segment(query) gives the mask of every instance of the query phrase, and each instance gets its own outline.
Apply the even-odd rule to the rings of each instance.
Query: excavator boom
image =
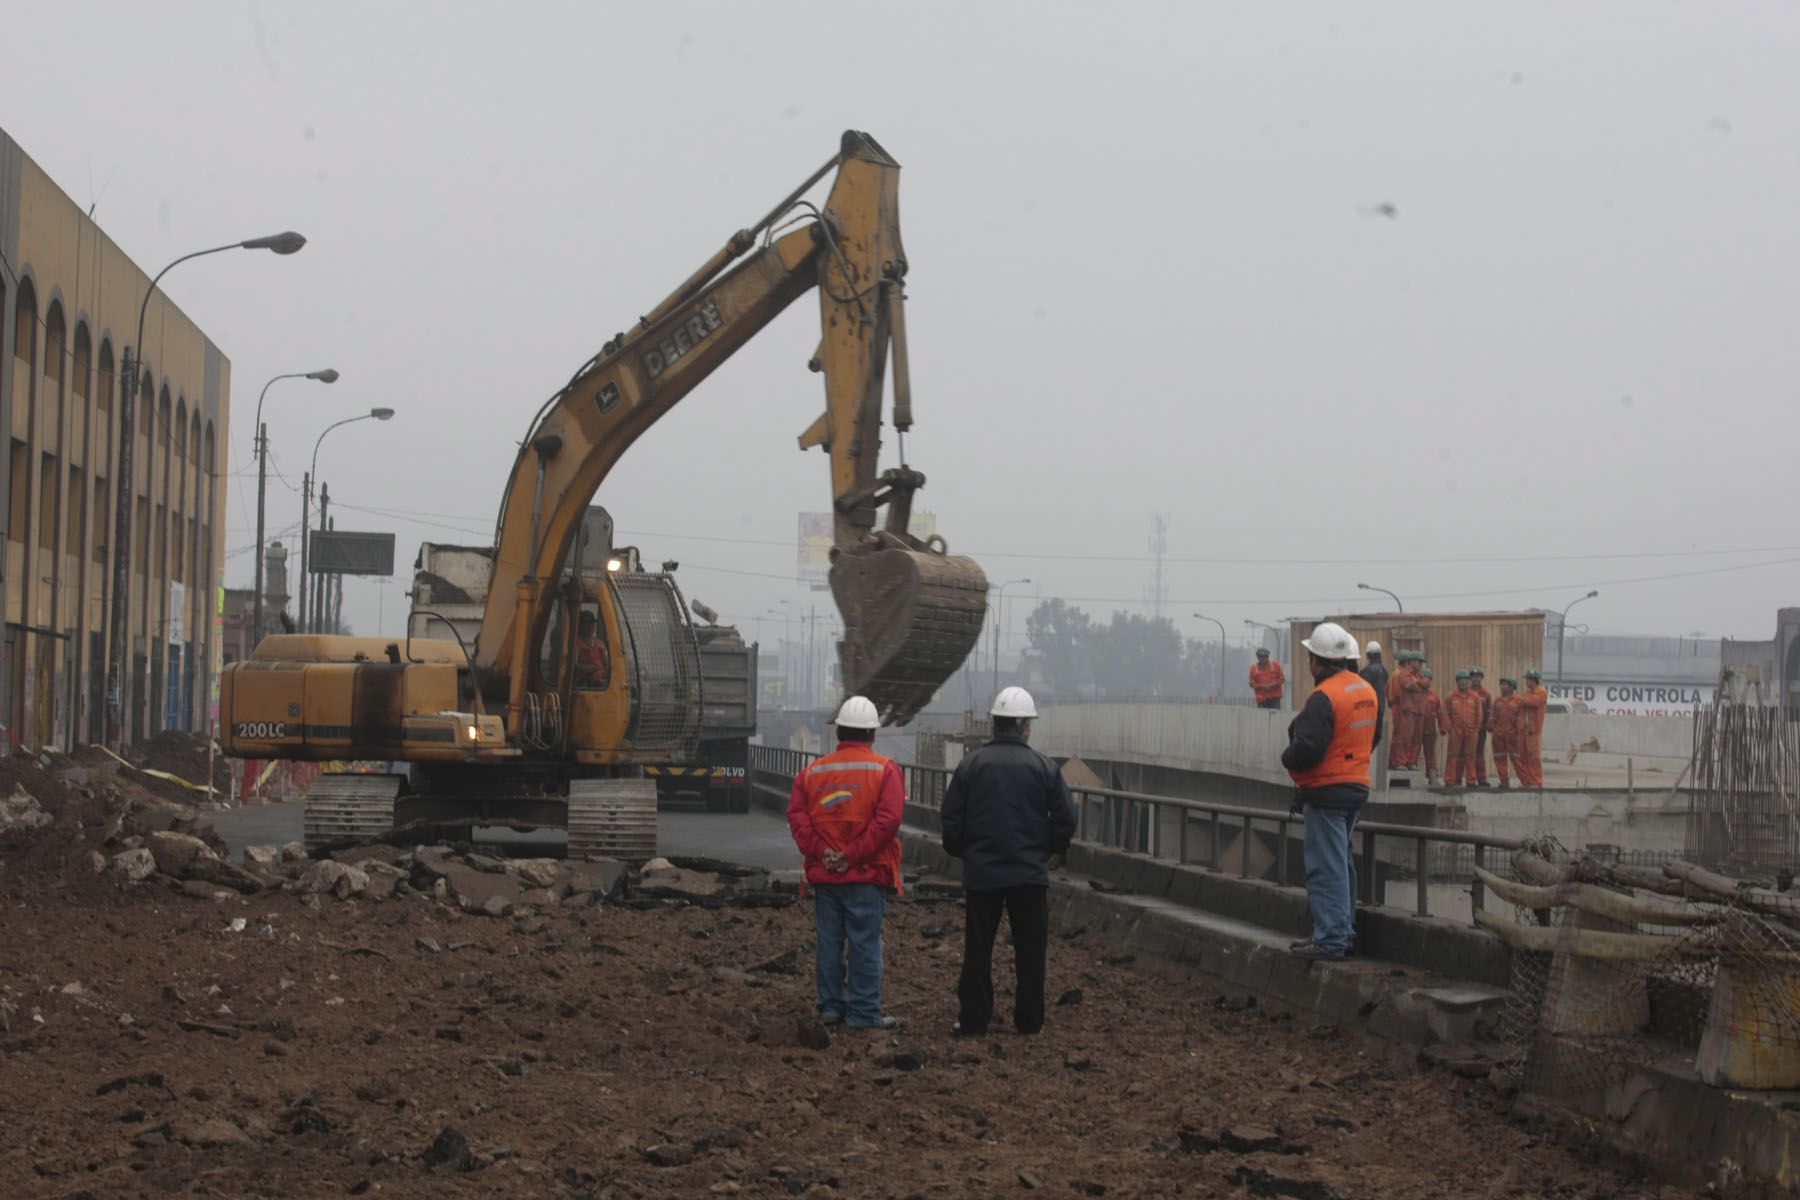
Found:
[[[494,572],[473,663],[482,690],[504,701],[509,738],[517,735],[541,682],[534,678],[534,655],[549,618],[548,592],[567,564],[587,505],[608,473],[628,447],[710,373],[804,292],[818,290],[822,338],[811,365],[825,377],[826,409],[800,437],[800,448],[822,447],[829,456],[835,524],[830,583],[845,626],[840,654],[845,690],[868,695],[891,724],[913,717],[974,646],[985,614],[986,576],[970,558],[949,555],[941,539],[921,541],[907,531],[912,499],[925,477],[904,464],[884,472],[879,467],[885,379],[891,355],[895,385],[892,421],[901,434],[913,423],[902,304],[906,262],[898,227],[898,165],[868,134],[845,133],[838,155],[753,229],[740,232],[629,332],[614,339],[540,411],[515,461],[498,521]],[[799,198],[834,165],[837,175],[822,210]]]

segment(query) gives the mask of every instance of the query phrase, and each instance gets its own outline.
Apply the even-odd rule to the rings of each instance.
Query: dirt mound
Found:
[[[103,875],[117,854],[142,847],[155,835],[172,833],[196,838],[215,854],[224,854],[225,846],[190,801],[198,793],[183,793],[184,803],[143,784],[149,779],[104,754],[85,747],[73,758],[52,752],[18,753],[0,758],[0,897],[17,899],[37,894],[115,890]]]
[[[116,809],[101,792],[69,783],[55,756],[15,754],[0,759],[0,798],[5,804],[0,816],[0,890],[16,879],[92,876],[93,872],[86,864],[88,855],[117,832]]]
[[[205,735],[169,730],[127,748],[124,757],[135,766],[169,773],[191,784],[202,786],[206,784],[209,768],[209,740]],[[210,761],[214,790],[222,795],[229,795],[231,773],[230,762],[222,755],[213,755]],[[144,785],[154,790],[180,787],[151,775]],[[186,798],[191,801],[194,796],[191,792]]]

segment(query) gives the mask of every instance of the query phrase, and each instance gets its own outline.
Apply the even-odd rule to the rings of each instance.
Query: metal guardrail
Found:
[[[1203,865],[1215,870],[1236,870],[1243,879],[1252,876],[1250,847],[1257,831],[1273,828],[1276,843],[1275,878],[1284,883],[1289,877],[1291,827],[1303,826],[1303,818],[1280,811],[1151,794],[1070,785],[1078,808],[1077,841],[1093,846],[1173,859],[1182,865]],[[1354,831],[1361,842],[1357,877],[1360,902],[1376,904],[1379,838],[1412,843],[1408,861],[1416,883],[1415,912],[1429,917],[1430,850],[1432,846],[1472,847],[1474,865],[1487,869],[1488,850],[1515,851],[1525,844],[1517,839],[1460,831],[1359,820]],[[785,796],[795,776],[819,754],[796,749],[751,745],[749,761],[753,784]],[[909,803],[937,811],[952,773],[951,769],[900,763]],[[1191,851],[1194,825],[1206,826],[1208,855],[1199,859]],[[1472,911],[1481,911],[1486,896],[1479,878],[1471,879]],[[1228,827],[1239,836],[1234,854],[1222,855],[1222,837]],[[779,789],[755,779],[759,774],[781,782]]]

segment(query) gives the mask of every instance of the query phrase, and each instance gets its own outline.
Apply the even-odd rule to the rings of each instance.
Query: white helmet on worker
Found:
[[[1015,719],[1034,719],[1038,716],[1033,699],[1023,687],[1009,686],[1001,691],[996,697],[990,710],[990,716]]]
[[[1325,622],[1316,626],[1309,637],[1302,640],[1302,646],[1318,658],[1333,661],[1353,660],[1358,657],[1357,647],[1353,637],[1341,626],[1332,622]]]
[[[835,719],[835,725],[844,728],[863,730],[876,730],[880,728],[880,721],[877,709],[871,700],[863,696],[855,695],[845,700]]]
[[[1364,653],[1368,656],[1372,657],[1382,652],[1381,644],[1376,640],[1372,639],[1365,644]]]

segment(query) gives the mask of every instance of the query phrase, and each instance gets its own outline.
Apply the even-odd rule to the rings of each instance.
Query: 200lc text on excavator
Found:
[[[603,852],[638,858],[655,852],[655,787],[642,768],[686,761],[693,753],[704,698],[695,634],[671,575],[644,570],[611,543],[611,522],[589,503],[612,467],[637,438],[800,295],[817,291],[822,336],[809,365],[824,376],[825,410],[798,438],[802,451],[821,446],[829,458],[834,524],[830,585],[844,625],[839,650],[844,689],[871,697],[889,724],[909,721],[963,661],[981,633],[987,580],[975,562],[907,532],[912,503],[925,477],[905,463],[904,434],[913,424],[902,297],[907,267],[898,224],[898,165],[872,137],[846,132],[838,153],[755,225],[740,232],[628,332],[614,338],[535,414],[502,496],[479,629],[474,637],[387,639],[298,634],[271,635],[222,675],[223,749],[243,758],[386,761],[405,772],[321,775],[307,796],[306,838],[313,848],[389,835],[396,828],[486,825],[568,829],[571,857]],[[889,362],[900,465],[882,471],[878,462]],[[836,174],[822,208],[803,199],[833,169]]]

